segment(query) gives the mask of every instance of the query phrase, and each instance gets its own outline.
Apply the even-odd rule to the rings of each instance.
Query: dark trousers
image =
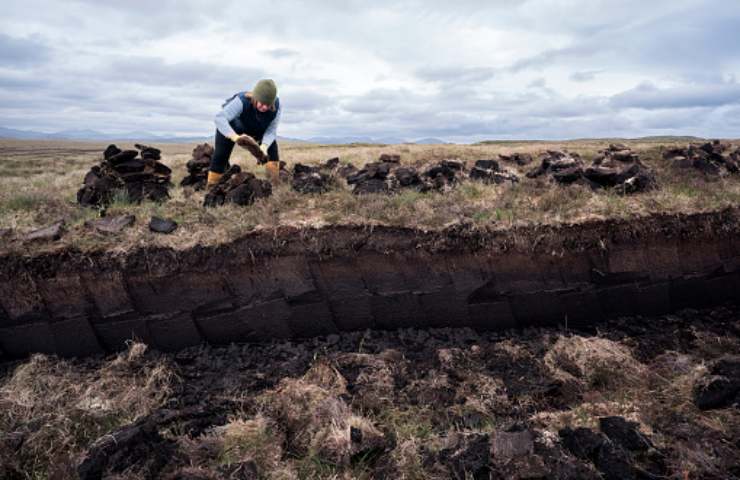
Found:
[[[215,137],[215,147],[213,156],[211,160],[210,171],[218,173],[224,173],[229,166],[229,160],[235,144],[232,140],[226,137],[217,130]],[[268,148],[267,153],[271,161],[279,161],[279,155],[277,141],[274,141]],[[254,138],[259,143],[262,138]]]

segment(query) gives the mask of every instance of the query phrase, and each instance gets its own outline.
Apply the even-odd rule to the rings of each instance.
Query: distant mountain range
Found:
[[[144,142],[175,143],[201,142],[211,140],[212,135],[196,136],[170,136],[156,135],[145,132],[130,132],[114,134],[100,132],[92,130],[67,130],[51,133],[40,132],[27,130],[20,130],[0,127],[0,138],[39,140],[67,140],[90,141],[100,141],[127,140]],[[404,143],[427,144],[445,144],[442,140],[434,138],[425,138],[414,141],[409,141],[400,138],[390,137],[373,138],[369,137],[313,137],[306,139],[283,137],[278,137],[280,141],[327,144],[351,144],[355,143],[376,144],[399,144]]]
[[[396,137],[381,137],[377,138],[361,136],[354,137],[350,136],[348,137],[311,137],[305,140],[297,140],[310,143],[334,145],[335,144],[402,144],[406,143],[413,144],[445,144],[445,141],[435,138],[425,138],[412,141]]]
[[[23,130],[19,130],[0,127],[0,138],[39,140],[64,140],[97,141],[128,140],[146,142],[175,143],[184,142],[201,142],[211,137],[209,136],[161,136],[143,132],[130,132],[115,134],[103,133],[92,130],[67,130],[51,133]]]

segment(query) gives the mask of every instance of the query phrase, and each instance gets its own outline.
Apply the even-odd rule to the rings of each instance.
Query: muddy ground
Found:
[[[175,354],[163,354],[136,343],[120,355],[69,361],[38,355],[24,361],[0,365],[0,478],[166,478],[170,479],[331,478],[445,479],[530,478],[737,478],[740,474],[740,418],[735,397],[700,411],[694,398],[722,362],[736,366],[740,349],[740,307],[731,305],[705,310],[686,310],[668,316],[619,318],[585,330],[531,329],[492,333],[461,329],[371,331],[333,335],[305,341],[194,347]]]

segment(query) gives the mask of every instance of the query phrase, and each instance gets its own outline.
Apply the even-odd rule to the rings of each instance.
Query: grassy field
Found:
[[[559,187],[542,178],[529,180],[523,176],[536,162],[528,166],[503,165],[521,175],[520,183],[513,185],[487,185],[467,181],[450,193],[420,193],[410,190],[391,196],[380,195],[354,196],[342,180],[338,189],[322,195],[305,195],[292,191],[288,185],[277,186],[272,197],[247,207],[232,206],[210,209],[202,208],[203,193],[177,187],[186,173],[185,165],[195,144],[169,144],[155,145],[163,150],[162,161],[173,169],[174,188],[170,189],[171,200],[162,204],[146,202],[140,205],[117,202],[108,209],[108,214],[133,213],[138,219],[134,226],[115,236],[94,233],[83,223],[98,216],[98,210],[79,207],[75,198],[86,172],[102,158],[103,143],[0,140],[0,228],[9,228],[20,234],[64,218],[68,231],[61,240],[52,244],[27,245],[5,240],[3,250],[48,250],[70,245],[84,250],[99,248],[126,250],[139,245],[155,245],[187,248],[197,244],[208,245],[229,241],[253,229],[280,225],[379,224],[436,229],[458,222],[496,228],[535,223],[560,223],[612,217],[627,217],[657,212],[691,212],[712,210],[740,204],[740,178],[709,180],[691,170],[681,171],[670,167],[660,156],[664,146],[685,146],[688,139],[657,139],[624,142],[639,153],[643,162],[656,170],[660,189],[627,197],[608,192],[595,192],[582,186]],[[459,159],[471,165],[477,159],[496,158],[499,153],[525,152],[535,154],[548,149],[564,149],[581,154],[587,162],[610,140],[579,140],[570,142],[486,142],[475,145],[318,145],[291,143],[281,145],[281,156],[290,166],[295,163],[315,163],[336,156],[359,167],[378,158],[381,153],[399,153],[403,164],[420,166],[444,159]],[[151,234],[146,226],[152,214],[172,218],[181,226],[170,236]],[[247,152],[237,149],[231,161],[263,177],[264,169],[256,165]],[[121,148],[133,148],[132,142],[117,142]]]

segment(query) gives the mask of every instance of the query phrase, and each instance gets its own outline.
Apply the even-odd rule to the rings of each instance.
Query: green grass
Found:
[[[36,210],[40,208],[50,200],[48,198],[40,194],[31,193],[31,194],[22,193],[3,200],[0,204],[0,212],[4,213],[23,212],[28,212]]]
[[[340,472],[336,465],[325,461],[315,455],[308,455],[300,458],[296,458],[294,465],[295,464],[299,479],[314,480],[332,478],[332,476],[338,475]]]
[[[373,419],[378,423],[394,431],[399,442],[409,439],[424,440],[430,438],[434,433],[434,428],[432,419],[435,414],[433,410],[425,406],[415,407],[411,406],[403,409],[387,409],[383,411]]]

